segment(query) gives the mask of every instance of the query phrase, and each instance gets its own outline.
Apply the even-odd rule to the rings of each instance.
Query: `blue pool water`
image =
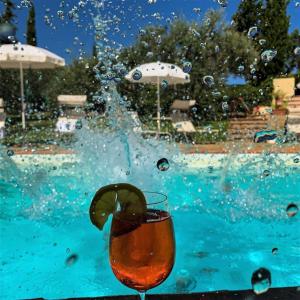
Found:
[[[289,203],[300,204],[300,169],[291,167],[271,168],[269,176],[264,176],[263,169],[257,168],[254,172],[246,167],[238,170],[216,170],[212,168],[204,169],[192,173],[188,170],[182,170],[178,173],[166,178],[160,190],[168,195],[175,227],[177,251],[175,266],[169,278],[160,286],[152,290],[153,293],[174,293],[186,291],[211,291],[224,289],[233,290],[251,288],[251,275],[257,268],[264,267],[271,271],[273,287],[295,286],[300,284],[300,249],[299,214],[289,219],[286,213],[286,208]],[[81,177],[67,169],[61,175],[56,168],[48,169],[46,177],[45,172],[37,173],[39,178],[32,181],[31,189],[25,195],[14,182],[0,181],[1,209],[1,241],[0,264],[1,280],[0,299],[15,299],[40,297],[60,299],[70,297],[133,294],[134,292],[117,281],[110,268],[108,257],[108,241],[109,223],[102,233],[91,225],[88,214],[89,204],[95,190],[84,182]],[[186,286],[176,284],[182,275],[188,273],[189,277],[185,279]],[[277,254],[271,254],[274,247],[278,248]],[[36,199],[37,193],[44,196]]]

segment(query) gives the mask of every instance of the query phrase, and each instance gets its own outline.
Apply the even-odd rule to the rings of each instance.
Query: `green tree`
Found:
[[[210,11],[201,23],[191,23],[184,20],[179,20],[171,24],[169,28],[163,27],[150,27],[142,31],[135,45],[124,50],[120,57],[129,70],[140,64],[159,60],[165,62],[173,63],[182,67],[186,61],[191,62],[192,66],[191,77],[191,82],[186,85],[162,89],[162,109],[164,114],[168,113],[170,105],[175,99],[195,99],[200,108],[197,113],[198,120],[219,118],[222,113],[222,100],[226,95],[226,80],[229,74],[241,75],[249,73],[250,67],[254,62],[258,55],[249,39],[229,26],[223,20],[220,12]],[[133,108],[143,115],[151,113],[155,114],[156,108],[156,87],[147,85],[141,87],[137,84],[123,82],[119,90],[131,100]],[[214,84],[209,86],[202,80],[206,76],[213,76]]]
[[[35,3],[31,2],[31,6],[29,12],[27,23],[27,36],[26,34],[27,40],[27,44],[35,46],[37,45],[36,27],[35,20],[35,11],[34,4]]]
[[[252,78],[252,83],[258,85],[270,77],[283,76],[290,73],[297,65],[297,57],[293,54],[293,50],[296,46],[298,30],[289,35],[289,26],[290,18],[287,14],[287,8],[290,1],[288,0],[245,0],[240,3],[237,13],[233,16],[234,26],[238,31],[247,34],[251,27],[257,27],[257,33],[247,38],[252,40],[261,57],[253,66],[250,78]],[[268,53],[272,53],[270,51],[274,54],[268,57]]]
[[[287,7],[290,1],[288,0],[266,0],[266,5],[262,15],[261,27],[261,37],[266,41],[261,48],[261,52],[269,50],[274,50],[278,53],[270,62],[266,62],[261,59],[259,64],[258,79],[260,81],[264,80],[270,76],[284,75],[290,72],[291,68],[288,64],[289,59],[292,54],[290,51],[291,43],[289,32],[289,28],[290,18],[287,14]]]
[[[300,69],[300,56],[299,52],[300,42],[300,33],[298,29],[295,29],[290,35],[290,46],[289,53],[291,53],[288,63],[290,70],[297,69],[299,75]]]
[[[15,4],[10,0],[1,0],[4,6],[4,11],[0,18],[0,23],[9,23],[13,25],[14,24],[14,20],[16,16],[15,16],[14,12],[13,12],[15,8]]]
[[[63,68],[57,69],[48,82],[48,85],[43,94],[47,99],[52,99],[52,101],[56,101],[58,95],[62,94],[79,95],[87,95],[89,104],[91,109],[99,110],[103,111],[103,103],[97,103],[93,96],[97,94],[97,92],[100,88],[100,82],[96,79],[94,70],[93,69],[97,62],[94,57],[89,58],[85,58],[84,60],[75,60],[69,65]]]
[[[234,27],[237,31],[247,33],[250,28],[255,26],[259,26],[261,19],[262,12],[263,8],[263,1],[261,0],[245,0],[240,2],[240,4],[236,13],[234,14],[233,19],[234,23]]]
[[[1,9],[3,6],[3,12],[0,16],[0,27],[1,25],[0,32],[0,45],[3,44],[8,44],[17,41],[16,37],[16,33],[17,27],[14,21],[15,21],[15,16],[14,12],[15,6],[13,2],[9,0],[0,0],[0,5]],[[14,37],[13,39],[11,38]]]

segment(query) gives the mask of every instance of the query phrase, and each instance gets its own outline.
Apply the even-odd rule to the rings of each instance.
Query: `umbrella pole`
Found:
[[[159,136],[161,128],[160,117],[160,84],[159,77],[157,77],[157,124],[158,136]]]
[[[21,62],[20,64],[20,81],[21,97],[22,113],[22,128],[24,129],[26,128],[25,119],[25,111],[24,94],[24,89],[23,72],[23,67]]]

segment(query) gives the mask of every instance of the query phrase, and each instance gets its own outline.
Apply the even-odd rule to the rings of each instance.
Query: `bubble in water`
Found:
[[[209,75],[207,75],[202,78],[204,79],[202,79],[204,84],[210,87],[214,85],[214,80],[213,76]]]
[[[189,292],[193,290],[196,286],[197,283],[195,279],[190,273],[190,272],[184,269],[181,269],[176,275],[176,279],[175,285],[177,293],[178,292]]]
[[[263,173],[264,177],[266,177],[270,176],[271,172],[268,170],[264,170]]]
[[[157,168],[161,171],[167,171],[169,168],[170,167],[169,162],[166,158],[163,158],[157,161]]]
[[[190,73],[192,69],[192,63],[188,61],[185,61],[183,64],[183,72],[188,73]]]
[[[247,34],[248,38],[255,38],[258,33],[258,29],[257,26],[254,26],[250,28],[249,29]]]
[[[67,248],[66,251],[66,253],[70,253],[71,249],[70,251],[70,248]]]
[[[268,50],[264,51],[261,55],[261,58],[263,62],[267,63],[273,60],[277,54],[277,51],[275,50]]]
[[[300,158],[296,157],[297,158],[294,158],[293,162],[295,163],[299,163],[300,159]]]
[[[277,249],[276,247],[272,249],[272,254],[275,255],[278,253],[278,247]]]
[[[296,47],[294,50],[294,54],[298,56],[299,54],[300,56],[300,47]]]
[[[10,149],[8,150],[7,151],[7,156],[11,157],[12,156],[14,155],[14,151]]]
[[[270,271],[265,268],[261,268],[257,270],[252,274],[251,282],[253,290],[255,294],[262,294],[268,291],[271,285],[271,275]]]
[[[76,263],[78,259],[78,255],[77,254],[73,254],[71,255],[66,259],[65,263],[67,266],[71,266],[75,263]]]
[[[132,78],[137,81],[141,79],[142,77],[142,72],[138,70],[135,70],[132,75]]]
[[[287,212],[288,217],[294,217],[298,212],[298,206],[295,204],[294,203],[290,203],[287,207],[286,210],[286,214]]]
[[[162,80],[161,85],[163,89],[166,89],[167,88],[169,84],[167,80]]]

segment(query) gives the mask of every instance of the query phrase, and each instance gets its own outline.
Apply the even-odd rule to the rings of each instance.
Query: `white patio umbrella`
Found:
[[[53,53],[47,50],[29,45],[19,44],[7,44],[3,45],[0,45],[0,69],[20,69],[20,84],[22,107],[22,126],[24,130],[26,126],[25,123],[24,86],[24,80],[23,69],[51,69],[65,65],[65,60]]]
[[[125,77],[128,80],[134,83],[146,83],[150,84],[157,85],[157,119],[158,133],[160,133],[160,86],[163,82],[167,85],[173,85],[189,83],[190,82],[190,78],[189,74],[183,72],[181,68],[173,64],[166,63],[160,62],[154,62],[152,63],[144,64],[136,67],[128,73]]]

